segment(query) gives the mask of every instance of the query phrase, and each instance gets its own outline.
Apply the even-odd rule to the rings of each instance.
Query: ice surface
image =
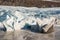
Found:
[[[60,14],[60,8],[37,8],[37,7],[22,7],[20,6],[20,7],[13,7],[13,6],[0,6],[0,22],[2,22],[6,26],[6,28],[10,28],[14,30],[17,29],[17,28],[20,29],[19,27],[23,27],[24,24],[25,22],[25,21],[23,22],[23,20],[25,20],[27,18],[31,17],[30,21],[35,18],[35,19],[38,18],[42,20],[43,18],[48,18],[49,20],[50,16],[59,15]],[[13,28],[16,27],[15,29]],[[20,22],[22,22],[21,24]],[[30,24],[32,24],[31,22]],[[10,29],[7,29],[10,30]],[[34,23],[33,23],[34,24]],[[17,27],[18,26],[18,27]]]

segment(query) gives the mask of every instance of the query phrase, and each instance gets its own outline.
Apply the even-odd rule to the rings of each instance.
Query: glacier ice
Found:
[[[37,7],[12,7],[12,6],[0,6],[0,22],[2,22],[6,27],[7,28],[7,31],[12,31],[12,30],[20,30],[21,28],[24,27],[25,23],[29,23],[29,24],[34,25],[36,24],[36,18],[38,21],[41,21],[41,23],[38,22],[41,27],[41,24],[47,24],[50,19],[51,14],[53,16],[53,15],[57,15],[60,14],[60,8],[37,8]],[[41,20],[43,20],[44,19],[44,23]],[[47,19],[47,18],[49,18]],[[44,18],[45,18],[45,19]],[[47,20],[47,21],[46,21]]]

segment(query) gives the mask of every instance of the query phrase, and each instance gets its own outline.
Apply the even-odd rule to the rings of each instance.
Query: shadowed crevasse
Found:
[[[29,30],[33,32],[42,33],[49,33],[53,32],[53,26],[47,31],[49,32],[44,32],[43,28],[47,26],[47,24],[44,25],[40,27],[38,23],[35,25],[24,24],[26,25],[21,29],[25,30]]]

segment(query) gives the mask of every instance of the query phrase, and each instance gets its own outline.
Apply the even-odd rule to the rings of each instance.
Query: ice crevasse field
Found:
[[[59,19],[59,16],[60,16],[60,8],[37,8],[37,7],[21,7],[21,6],[20,7],[12,7],[12,6],[0,6],[0,27],[2,24],[1,23],[3,23],[7,29],[3,29],[8,31],[15,31],[15,30],[19,30],[24,27],[25,23],[28,23],[30,24],[33,25],[33,24],[36,24],[36,21],[39,21],[40,19],[43,20],[44,22],[42,22],[39,25],[42,26],[42,24],[44,25],[45,24],[47,23],[50,22],[50,17],[55,17]],[[44,21],[43,19],[45,19]],[[1,28],[3,28],[2,26]],[[34,21],[31,20],[34,20]],[[57,16],[58,15],[58,16]],[[47,19],[47,20],[46,20]],[[28,21],[27,20],[28,20]],[[35,22],[34,21],[35,21]],[[1,30],[2,30],[2,29]]]

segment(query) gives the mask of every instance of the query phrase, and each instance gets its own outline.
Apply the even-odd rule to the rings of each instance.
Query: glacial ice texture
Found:
[[[16,30],[14,29],[14,26],[17,26],[17,24],[19,25],[18,23],[19,23],[28,17],[39,18],[39,19],[43,19],[43,18],[50,18],[50,16],[55,16],[56,17],[57,15],[60,16],[60,8],[37,8],[37,7],[21,7],[21,6],[20,7],[12,7],[12,6],[0,6],[0,22],[4,23],[6,27],[8,27],[8,29],[12,30],[13,29],[13,30]],[[19,22],[17,23],[17,21]],[[9,29],[12,28],[12,29]],[[11,27],[9,28],[9,27]],[[16,25],[15,25],[16,24]],[[17,28],[18,28],[18,27]]]

